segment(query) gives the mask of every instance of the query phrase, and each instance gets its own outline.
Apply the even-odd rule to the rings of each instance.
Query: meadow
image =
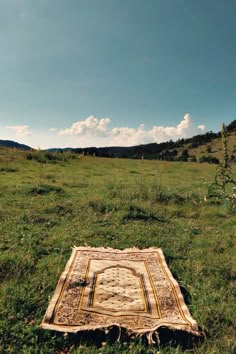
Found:
[[[203,163],[154,161],[122,159],[108,159],[89,156],[82,156],[66,153],[46,156],[39,152],[32,152],[30,157],[28,152],[0,148],[0,353],[9,353],[169,353],[236,353],[235,323],[235,283],[236,277],[235,244],[236,227],[235,218],[235,207],[227,198],[217,205],[207,198],[208,188],[214,179],[217,166]],[[95,333],[75,335],[43,330],[39,327],[60,275],[71,253],[71,247],[78,246],[110,247],[122,249],[133,246],[141,248],[161,247],[165,255],[169,267],[180,286],[191,313],[198,323],[201,334],[201,339],[191,338],[186,345],[185,334],[176,337],[174,333],[160,333],[161,343],[148,347],[145,341],[126,338],[119,343],[115,342],[110,334],[104,337],[99,331]],[[236,164],[232,173],[236,175]]]

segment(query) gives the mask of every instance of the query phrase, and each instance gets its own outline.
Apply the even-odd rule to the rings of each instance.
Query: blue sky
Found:
[[[236,0],[49,0],[0,0],[0,139],[10,139],[36,147],[65,147],[123,145],[129,145],[178,139],[211,130],[219,131],[223,121],[227,124],[236,118],[236,20]]]

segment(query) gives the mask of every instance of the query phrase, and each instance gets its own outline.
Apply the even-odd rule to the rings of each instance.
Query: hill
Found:
[[[81,148],[49,149],[50,152],[61,152],[70,150],[72,152],[87,155],[95,155],[99,157],[131,158],[134,159],[152,159],[168,161],[183,161],[219,163],[221,155],[221,133],[207,132],[207,133],[194,136],[192,138],[180,139],[175,142],[171,140],[167,142],[159,143],[153,143],[128,147],[101,147],[99,148],[95,147]],[[228,134],[228,145],[231,162],[236,162],[236,119],[226,127]]]
[[[211,131],[204,134],[200,134],[186,139],[180,139],[176,141],[169,141],[161,143],[152,143],[126,147],[116,146],[108,147],[68,148],[51,148],[43,151],[47,151],[51,153],[64,152],[71,152],[84,155],[89,155],[101,157],[126,158],[137,159],[143,159],[167,161],[177,161],[206,162],[218,164],[222,155],[221,132],[215,133]],[[231,163],[236,163],[236,120],[233,120],[226,128],[228,135],[228,152]],[[2,146],[24,150],[33,150],[29,146],[8,140],[0,140],[0,146]]]
[[[17,142],[9,140],[0,140],[0,146],[2,146],[6,147],[19,149],[24,150],[32,150],[32,148],[24,144],[21,144]]]

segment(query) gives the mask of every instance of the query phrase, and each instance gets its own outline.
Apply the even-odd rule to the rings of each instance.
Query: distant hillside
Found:
[[[192,138],[180,139],[174,142],[172,140],[167,142],[159,143],[153,143],[128,147],[104,147],[96,148],[97,147],[82,148],[49,149],[50,152],[57,152],[70,151],[76,153],[87,155],[95,155],[101,157],[114,157],[138,159],[142,158],[149,159],[153,159],[169,161],[197,161],[201,162],[218,163],[220,162],[221,155],[221,133],[207,132],[207,133],[194,136]],[[236,119],[226,127],[228,134],[228,139],[229,155],[232,162],[236,162]]]
[[[75,153],[87,155],[92,155],[100,157],[128,158],[137,159],[152,159],[168,161],[184,161],[218,163],[222,157],[221,132],[215,133],[210,131],[204,134],[200,134],[186,139],[180,139],[175,142],[171,140],[167,142],[159,143],[153,143],[127,147],[121,147],[117,146],[111,147],[104,147],[96,148],[98,147],[80,148],[54,148],[46,150],[53,153],[70,151]],[[226,127],[228,134],[228,151],[231,162],[236,163],[236,120],[234,120]],[[24,150],[33,150],[29,146],[12,141],[6,140],[0,140],[0,146],[2,146]]]
[[[19,149],[24,150],[32,150],[32,148],[26,145],[22,144],[9,140],[0,140],[0,146],[2,146],[6,147]]]

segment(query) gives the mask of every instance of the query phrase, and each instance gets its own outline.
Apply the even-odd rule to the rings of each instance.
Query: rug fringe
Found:
[[[122,249],[116,249],[109,247],[101,247],[83,246],[75,246],[75,244],[72,248],[72,250],[81,250],[91,251],[95,250],[98,251],[115,252],[116,252],[120,253],[125,252],[123,253],[136,251],[139,252],[143,252],[158,251],[156,250],[160,251],[161,249],[156,247],[152,247],[143,249],[140,249],[134,246],[132,247],[121,250]]]

